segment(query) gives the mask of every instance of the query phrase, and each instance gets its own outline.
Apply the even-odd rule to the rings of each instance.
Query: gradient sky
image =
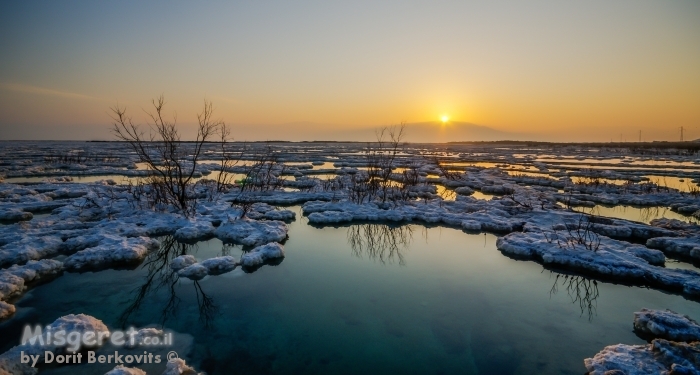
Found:
[[[214,103],[218,117],[237,127],[234,133],[237,140],[287,139],[292,140],[371,138],[373,128],[395,123],[435,121],[435,130],[450,138],[450,127],[436,123],[444,113],[454,122],[467,122],[488,127],[526,139],[581,141],[637,140],[640,129],[644,140],[678,140],[681,125],[686,129],[686,138],[700,138],[700,1],[392,1],[255,1],[236,2],[50,1],[4,1],[0,7],[0,139],[109,139],[109,108],[119,102],[139,121],[152,98],[164,93],[169,109],[176,112],[184,133],[188,134],[205,97]]]

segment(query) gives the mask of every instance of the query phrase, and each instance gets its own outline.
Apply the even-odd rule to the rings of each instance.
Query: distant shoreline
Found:
[[[672,148],[681,149],[696,150],[700,151],[700,140],[686,141],[682,142],[674,141],[630,142],[563,142],[529,141],[500,140],[498,141],[464,141],[442,142],[403,142],[406,144],[463,145],[505,145],[528,146],[579,146],[602,147],[642,148],[647,149],[655,148],[668,149]],[[352,141],[324,140],[302,141],[268,140],[270,141],[236,141],[228,142],[233,144],[252,143],[284,143],[289,144],[302,143],[337,143],[354,144],[371,143],[366,141]],[[0,140],[0,142],[74,142],[103,143],[122,142],[114,140]],[[192,143],[195,141],[181,141],[184,143]],[[218,143],[214,141],[206,143]]]

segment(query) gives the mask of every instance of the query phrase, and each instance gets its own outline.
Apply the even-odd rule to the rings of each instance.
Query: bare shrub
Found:
[[[601,218],[591,215],[580,214],[577,221],[573,223],[564,223],[567,234],[560,236],[555,226],[552,228],[554,232],[551,237],[545,234],[546,239],[550,244],[555,240],[560,248],[569,248],[574,249],[579,245],[583,246],[584,248],[595,252],[599,249],[601,242],[600,236],[592,230],[596,221],[601,221],[605,218]]]
[[[125,187],[117,186],[94,185],[89,188],[88,194],[82,195],[79,199],[72,202],[71,205],[77,208],[78,212],[78,217],[83,221],[92,221],[104,219],[112,220],[119,211],[115,206],[116,202],[125,199],[123,192],[127,191]]]
[[[256,191],[270,191],[282,189],[285,180],[281,177],[287,168],[285,164],[281,163],[277,154],[271,146],[267,145],[263,150],[255,152],[254,156],[253,163],[248,169],[245,178],[241,181],[240,186],[241,192]]]
[[[220,126],[218,145],[220,149],[221,161],[216,180],[216,191],[220,193],[227,192],[234,184],[234,175],[228,172],[239,163],[240,157],[246,150],[245,144],[237,157],[234,157],[234,155],[229,148],[229,140],[231,136],[230,127],[229,129],[223,121]]]
[[[252,158],[253,164],[247,167],[245,175],[240,181],[236,181],[236,185],[239,189],[239,194],[231,201],[231,207],[238,207],[241,211],[240,218],[244,217],[251,211],[254,202],[247,194],[257,192],[265,192],[279,190],[284,186],[285,179],[281,177],[287,166],[280,162],[277,154],[271,145],[267,145],[261,150],[249,150],[248,153],[253,155]]]
[[[218,134],[225,140],[228,136],[228,132],[223,121],[213,119],[213,107],[211,102],[205,100],[202,112],[197,115],[198,122],[196,139],[192,142],[183,142],[177,127],[175,116],[172,121],[165,118],[163,110],[165,103],[163,96],[152,101],[154,112],[146,112],[151,120],[148,124],[149,130],[147,134],[126,115],[126,108],[117,106],[112,108],[114,122],[112,129],[115,136],[119,141],[126,142],[137,155],[140,163],[145,163],[151,173],[144,181],[150,190],[146,197],[150,206],[154,208],[162,204],[175,207],[186,216],[193,214],[196,209],[197,200],[193,184],[198,161],[205,143],[213,139]]]
[[[443,176],[447,179],[453,181],[457,181],[463,179],[463,172],[454,169],[445,163],[438,160],[436,162],[437,169],[438,168]]]
[[[209,201],[216,201],[222,194],[227,193],[237,186],[235,179],[235,174],[231,172],[233,168],[237,166],[242,156],[247,150],[245,143],[239,153],[235,153],[231,150],[229,141],[230,137],[230,129],[222,122],[219,134],[219,138],[217,142],[221,159],[219,166],[215,172],[216,179],[203,178],[197,182],[206,192],[205,195]]]
[[[529,193],[523,197],[518,197],[513,193],[505,195],[504,198],[514,203],[518,207],[525,212],[532,211],[534,208],[533,203],[533,199],[531,193],[527,192]],[[538,199],[540,199],[541,195],[537,196],[538,201],[544,209],[544,203]]]
[[[401,175],[402,175],[401,184],[398,193],[398,198],[402,201],[407,201],[411,198],[411,194],[414,193],[415,188],[420,185],[420,177],[417,165],[412,165],[409,167],[404,169]]]
[[[367,201],[368,202],[372,200],[376,194],[376,186],[370,182],[370,178],[368,176],[359,173],[351,175],[348,190],[348,197],[350,201],[357,204],[361,204]]]
[[[565,225],[569,235],[567,239],[574,244],[583,245],[587,250],[597,251],[601,242],[599,235],[592,231],[593,221],[587,216],[585,220],[583,215],[579,215],[579,219],[575,225]]]
[[[392,180],[392,171],[394,167],[394,163],[398,156],[403,150],[402,140],[404,136],[405,126],[405,122],[397,126],[386,127],[376,132],[376,142],[372,142],[368,143],[365,149],[364,154],[367,166],[366,176],[362,173],[355,174],[351,178],[349,189],[349,199],[353,202],[360,204],[366,201],[369,202],[376,199],[380,200],[382,204],[392,200],[398,187],[395,181]]]

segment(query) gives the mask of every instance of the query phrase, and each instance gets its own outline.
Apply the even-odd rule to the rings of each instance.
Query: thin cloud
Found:
[[[47,88],[39,87],[23,84],[5,83],[0,84],[3,89],[11,91],[43,95],[59,97],[78,99],[89,100],[102,100],[98,98],[82,94],[70,92],[55,90]]]

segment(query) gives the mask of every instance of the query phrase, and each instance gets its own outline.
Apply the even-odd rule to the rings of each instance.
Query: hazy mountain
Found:
[[[422,122],[416,123],[406,124],[406,140],[413,142],[448,142],[471,141],[491,141],[520,139],[524,138],[522,134],[507,132],[502,131],[488,127],[464,122],[449,122],[445,124],[441,122]]]
[[[278,140],[301,141],[325,140],[344,141],[375,141],[375,132],[383,126],[361,127],[330,125],[306,122],[291,123],[274,125],[237,125],[233,127],[238,140]],[[483,126],[462,122],[449,122],[445,124],[437,122],[406,123],[404,140],[410,142],[427,142],[487,141],[521,139],[525,137],[521,134],[506,132]]]

